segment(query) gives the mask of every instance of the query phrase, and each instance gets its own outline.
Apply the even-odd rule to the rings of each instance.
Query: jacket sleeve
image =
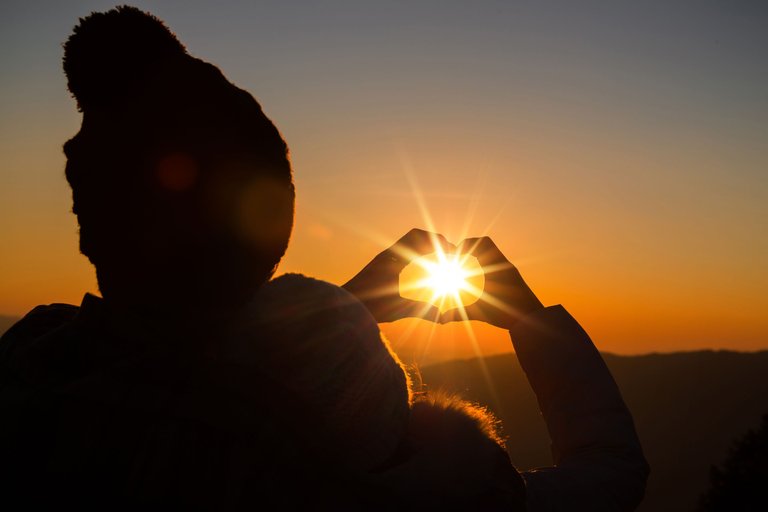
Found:
[[[649,471],[634,426],[633,419],[622,398],[618,388],[602,358],[586,333],[561,305],[537,311],[520,320],[510,332],[519,361],[535,393],[552,441],[554,467],[537,469],[523,473],[527,490],[528,512],[553,511],[632,511],[642,500]]]

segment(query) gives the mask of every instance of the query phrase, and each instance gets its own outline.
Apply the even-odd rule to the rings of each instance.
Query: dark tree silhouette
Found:
[[[698,512],[731,511],[751,512],[768,510],[768,414],[765,414],[757,430],[750,429],[742,438],[735,443],[723,464],[719,467],[713,466],[711,470],[711,488],[701,497]]]

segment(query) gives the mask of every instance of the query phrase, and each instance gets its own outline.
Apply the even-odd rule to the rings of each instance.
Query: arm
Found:
[[[552,441],[555,467],[525,472],[528,511],[584,510],[595,511],[630,511],[635,509],[642,499],[649,470],[634,428],[633,420],[604,361],[586,333],[562,306],[544,308],[517,271],[489,238],[468,239],[460,245],[459,251],[474,254],[486,272],[486,286],[480,300],[466,308],[466,312],[450,311],[443,315],[442,321],[465,319],[482,320],[509,330],[517,356],[536,395]]]
[[[555,467],[525,472],[528,512],[553,511],[633,511],[642,499],[649,470],[635,431],[632,418],[607,367],[589,338],[574,319],[560,306],[545,308],[512,265],[489,238],[467,239],[456,248],[437,235],[413,229],[392,247],[379,255],[343,288],[358,296],[380,323],[408,316],[430,317],[442,322],[480,320],[510,331],[518,358],[536,395],[552,440]],[[437,317],[433,307],[402,299],[397,289],[399,272],[416,256],[434,251],[434,240],[461,254],[471,254],[477,258],[485,274],[484,290],[478,301],[464,308],[448,311]]]
[[[517,356],[536,395],[552,441],[555,467],[529,471],[523,474],[526,481],[529,511],[564,510],[627,511],[634,510],[642,500],[649,470],[634,428],[633,420],[607,367],[586,333],[561,305],[537,311],[521,319],[510,331]]]

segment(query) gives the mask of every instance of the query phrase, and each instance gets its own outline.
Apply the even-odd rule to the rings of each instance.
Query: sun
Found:
[[[435,262],[431,262],[425,263],[425,268],[427,275],[422,283],[431,290],[433,294],[432,301],[442,299],[448,296],[457,296],[460,292],[471,290],[467,281],[469,274],[468,270],[464,268],[458,256],[454,256],[453,258]]]
[[[400,294],[405,298],[430,303],[438,307],[442,311],[465,306],[477,301],[482,292],[484,285],[484,274],[478,262],[473,256],[465,254],[446,254],[440,248],[436,246],[435,253],[414,259],[400,275]]]

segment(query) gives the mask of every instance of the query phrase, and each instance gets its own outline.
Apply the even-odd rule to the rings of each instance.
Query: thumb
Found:
[[[435,306],[429,303],[404,299],[398,309],[398,316],[402,318],[410,317],[423,319],[438,323],[441,317],[439,309]]]
[[[451,309],[441,314],[439,323],[444,324],[452,322],[457,322],[471,320],[482,320],[483,316],[478,302],[477,302],[463,308],[463,306]]]

